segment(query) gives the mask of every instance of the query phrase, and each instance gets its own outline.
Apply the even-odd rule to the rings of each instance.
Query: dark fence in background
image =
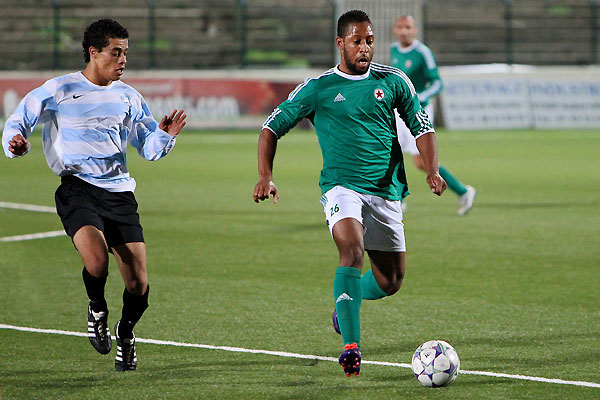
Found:
[[[77,0],[0,0],[0,47],[4,56],[0,59],[0,70],[20,70],[77,69],[83,66],[81,39],[86,26],[96,19],[107,17],[115,19],[128,28],[130,35],[129,67],[136,69],[206,69],[269,65],[282,66],[297,66],[328,65],[332,59],[332,36],[333,4],[328,0],[303,0],[300,8],[294,0],[120,0],[102,7],[96,2]]]
[[[599,25],[598,0],[449,0],[430,0],[425,2],[427,19],[425,26],[427,42],[433,50],[440,65],[456,65],[490,63],[497,63],[543,65],[582,65],[598,63],[598,29]]]
[[[272,66],[327,68],[335,62],[333,50],[335,11],[335,0],[121,0],[105,6],[89,5],[98,3],[79,0],[0,0],[0,47],[3,55],[0,61],[0,70],[73,70],[83,67],[81,38],[87,24],[101,17],[115,18],[130,30],[130,48],[128,66],[133,69],[209,69]],[[513,63],[539,65],[577,65],[598,63],[598,35],[599,25],[598,0],[428,0],[423,2],[424,16],[422,36],[434,52],[440,65],[456,65],[490,63]],[[395,16],[390,15],[390,28]]]

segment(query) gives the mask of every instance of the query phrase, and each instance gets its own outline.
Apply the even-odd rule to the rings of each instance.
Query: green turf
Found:
[[[428,192],[423,175],[410,164],[408,170],[411,190],[405,222],[408,250],[406,283],[396,296],[362,304],[363,359],[409,364],[414,348],[429,339],[446,339],[458,350],[462,369],[599,383],[600,283],[600,192],[598,132],[440,132],[440,160],[463,181],[479,189],[475,208],[465,218],[456,216],[456,196],[448,191],[440,199]],[[342,341],[331,329],[332,283],[338,257],[320,208],[318,180],[321,158],[314,132],[293,131],[280,142],[275,164],[275,180],[281,195],[279,204],[253,204],[251,197],[256,178],[256,132],[183,133],[171,155],[153,164],[130,152],[129,167],[138,184],[137,195],[148,250],[150,307],[136,329],[137,337],[338,357]],[[395,398],[475,399],[501,398],[586,399],[600,397],[600,389],[463,374],[452,387],[432,390],[421,387],[407,368],[364,365],[360,378],[347,379],[337,363],[140,343],[138,372],[125,374],[114,373],[114,355],[100,356],[84,338],[0,330],[0,399],[184,398],[386,399]],[[81,261],[67,237],[0,244],[0,324],[85,332],[87,302],[81,278]],[[45,165],[39,134],[30,155],[18,160],[0,159],[0,201],[51,205],[58,180]],[[0,237],[62,229],[58,216],[0,208]],[[113,261],[107,287],[111,325],[119,318],[123,285]]]

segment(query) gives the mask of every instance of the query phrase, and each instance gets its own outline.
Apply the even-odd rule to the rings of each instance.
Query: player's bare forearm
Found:
[[[417,147],[424,163],[425,169],[428,174],[438,172],[439,170],[437,148],[437,144],[435,134],[436,133],[430,132],[423,135],[416,140]]]
[[[417,147],[421,155],[427,174],[426,180],[432,192],[439,196],[443,193],[447,186],[446,182],[444,180],[439,174],[438,155],[436,138],[434,132],[430,132],[424,135],[423,135],[416,140]]]
[[[277,146],[277,138],[273,132],[265,128],[260,132],[258,144],[258,171],[259,179],[265,178],[272,179],[272,175],[273,163]]]
[[[253,200],[258,203],[258,202],[269,198],[272,193],[274,202],[277,203],[278,197],[277,189],[272,178],[273,163],[276,151],[277,143],[277,138],[273,132],[267,129],[263,129],[259,137],[258,144],[258,172],[259,178],[258,182],[255,186],[253,194]]]

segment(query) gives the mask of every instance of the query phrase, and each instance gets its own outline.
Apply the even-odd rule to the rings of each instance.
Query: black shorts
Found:
[[[103,232],[109,249],[115,246],[132,242],[144,242],[143,233],[137,210],[138,204],[132,192],[111,192],[88,183],[74,176],[63,176],[61,180],[61,184],[55,193],[56,208],[67,234],[72,238],[81,227],[91,225]]]

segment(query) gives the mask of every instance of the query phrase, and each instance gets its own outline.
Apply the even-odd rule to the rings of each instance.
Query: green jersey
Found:
[[[432,52],[426,45],[415,39],[410,46],[404,48],[397,42],[391,45],[391,65],[403,71],[411,80],[416,90],[422,106],[428,105],[430,99],[440,93],[442,89],[442,83],[437,68],[436,62]]]
[[[361,193],[375,195],[392,200],[399,200],[407,195],[408,191],[401,149],[397,137],[393,109],[397,109],[400,115],[415,137],[434,131],[429,119],[420,105],[414,87],[404,73],[393,67],[372,63],[369,69],[364,75],[347,75],[335,67],[316,78],[307,80],[290,93],[289,97],[275,109],[263,125],[280,139],[304,117],[309,118],[315,127],[323,157],[323,165],[319,184],[323,193],[338,185]]]

